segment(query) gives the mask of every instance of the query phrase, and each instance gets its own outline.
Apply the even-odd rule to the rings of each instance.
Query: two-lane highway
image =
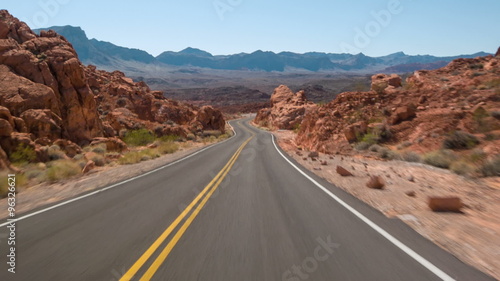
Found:
[[[237,133],[234,137],[169,166],[101,192],[46,211],[40,209],[38,214],[17,221],[17,274],[7,273],[6,240],[0,241],[0,280],[177,280],[181,281],[202,280],[232,281],[313,280],[495,280],[462,262],[420,236],[399,220],[389,219],[336,187],[304,170],[277,148],[270,133],[250,127],[247,120],[231,121]],[[0,229],[0,237],[4,237],[7,232],[5,225]]]

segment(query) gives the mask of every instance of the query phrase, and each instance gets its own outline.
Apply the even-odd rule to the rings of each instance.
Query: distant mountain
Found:
[[[111,43],[88,38],[85,33],[80,27],[66,26],[54,26],[36,31],[51,29],[64,36],[75,48],[81,61],[86,64],[93,64],[104,69],[116,68],[125,71],[141,70],[138,72],[147,72],[148,68],[144,65],[154,65],[152,72],[156,72],[160,69],[171,67],[189,67],[222,70],[293,72],[307,71],[312,72],[349,72],[361,74],[380,72],[394,72],[398,73],[409,72],[421,69],[431,70],[441,67],[456,58],[470,58],[489,55],[483,52],[470,55],[465,55],[450,57],[439,57],[428,55],[419,55],[413,56],[400,52],[380,57],[372,57],[362,54],[339,54],[312,52],[301,54],[290,52],[277,53],[258,50],[252,53],[243,53],[231,55],[214,55],[202,50],[189,47],[179,52],[167,51],[155,57],[144,51],[118,46]]]
[[[117,66],[119,67],[122,61],[133,61],[148,64],[153,63],[156,61],[155,57],[146,52],[141,50],[122,47],[115,45],[111,43],[94,39],[89,40],[85,32],[79,27],[74,27],[69,25],[67,26],[55,26],[47,28],[33,30],[38,34],[39,34],[41,30],[48,30],[50,29],[65,37],[73,46],[82,62],[86,64],[92,64],[100,66]]]

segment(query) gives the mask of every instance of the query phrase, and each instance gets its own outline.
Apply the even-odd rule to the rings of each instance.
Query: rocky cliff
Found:
[[[307,101],[305,94],[302,90],[294,94],[286,85],[282,85],[275,89],[270,99],[271,107],[262,109],[258,113],[254,121],[257,124],[264,127],[268,127],[274,129],[297,129],[301,123],[305,114],[315,107],[314,103]]]
[[[0,10],[0,169],[9,166],[8,157],[20,145],[32,147],[36,151],[38,160],[43,161],[46,157],[47,146],[56,143],[77,149],[101,137],[114,138],[123,129],[147,128],[155,131],[158,135],[171,134],[185,135],[191,132],[195,133],[204,130],[224,130],[225,122],[221,113],[208,106],[199,108],[183,104],[164,98],[162,93],[151,91],[145,83],[136,83],[120,72],[111,73],[97,70],[95,67],[82,65],[72,45],[63,37],[52,31],[42,31],[38,37],[28,26],[11,15],[5,10]]]
[[[295,143],[309,149],[329,153],[352,151],[352,143],[364,141],[385,143],[389,147],[404,143],[406,147],[418,152],[426,152],[442,148],[444,140],[457,131],[472,135],[474,139],[480,142],[483,150],[490,155],[498,154],[500,149],[499,137],[500,123],[499,119],[500,109],[500,56],[490,56],[471,59],[457,59],[445,67],[432,71],[417,71],[403,82],[399,76],[379,74],[372,77],[372,90],[367,92],[346,92],[341,94],[328,104],[316,107],[312,110],[306,110],[310,105],[299,105],[291,98],[283,99],[279,105],[259,112],[255,123],[271,127],[288,129],[292,126],[279,126],[284,115],[301,123]],[[288,114],[292,110],[298,114]]]

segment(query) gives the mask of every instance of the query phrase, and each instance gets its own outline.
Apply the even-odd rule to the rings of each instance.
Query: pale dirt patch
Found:
[[[101,188],[136,176],[167,164],[182,158],[210,144],[196,143],[190,143],[188,148],[181,146],[179,150],[172,154],[168,154],[152,160],[137,163],[129,165],[97,167],[87,174],[65,180],[51,184],[47,183],[43,183],[25,188],[21,189],[16,198],[16,214],[20,215],[36,208],[46,205],[51,204],[75,197],[80,194]],[[7,198],[0,199],[0,219],[7,218]]]
[[[348,156],[320,154],[316,162],[310,158],[302,159],[308,156],[308,151],[299,151],[294,141],[295,135],[292,131],[279,131],[274,133],[280,146],[292,157],[302,165],[316,174],[355,196],[366,203],[382,212],[388,217],[398,217],[422,235],[448,251],[463,261],[495,277],[500,280],[500,177],[484,179],[469,179],[455,174],[449,171],[422,164],[399,161],[382,161],[359,156]],[[427,200],[429,196],[459,196],[466,205],[462,214],[448,213],[434,213],[427,207]],[[385,190],[373,190],[366,187],[370,175],[380,175],[386,183]],[[354,177],[342,177],[335,171],[338,164],[353,173]],[[406,194],[411,191],[415,192],[415,197],[411,197]],[[327,166],[321,165],[320,161],[327,161]],[[414,182],[410,181],[410,177],[414,177]]]

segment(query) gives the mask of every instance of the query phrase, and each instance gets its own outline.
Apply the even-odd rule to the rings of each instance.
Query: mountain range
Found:
[[[402,73],[422,69],[435,69],[441,67],[456,58],[472,58],[489,54],[482,52],[469,55],[464,55],[449,57],[440,57],[428,55],[408,55],[402,52],[379,57],[372,57],[362,54],[340,54],[313,52],[301,54],[290,52],[283,52],[277,53],[259,50],[252,53],[244,53],[229,55],[214,55],[202,50],[190,47],[178,52],[166,51],[155,57],[143,50],[121,47],[108,42],[88,38],[84,30],[79,27],[67,26],[55,26],[36,30],[37,34],[42,30],[53,30],[62,35],[71,43],[77,52],[80,60],[86,64],[92,64],[104,69],[119,69],[123,71],[132,71],[136,68],[144,68],[144,65],[153,66],[153,72],[160,68],[184,67],[224,70],[233,70],[275,72],[343,72],[360,73],[389,72]]]

